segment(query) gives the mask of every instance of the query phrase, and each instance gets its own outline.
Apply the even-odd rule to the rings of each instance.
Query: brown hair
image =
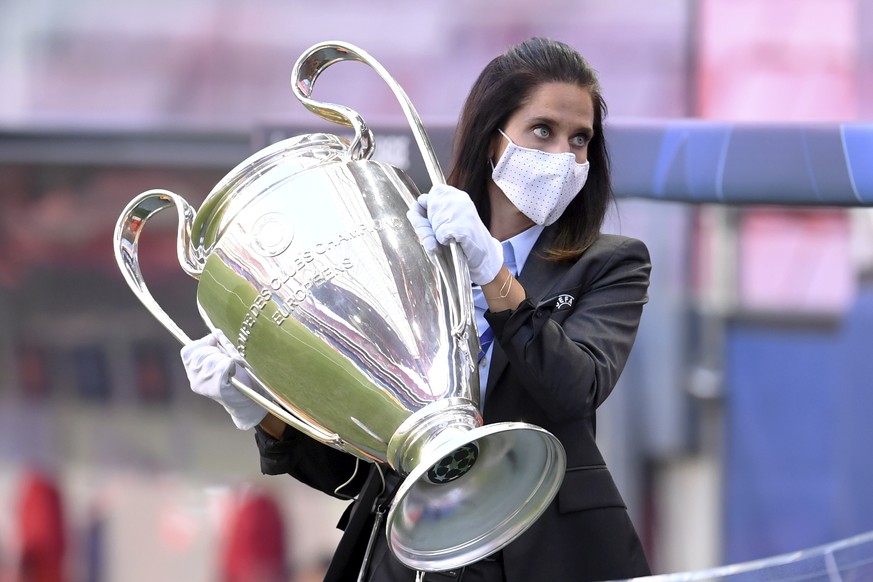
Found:
[[[511,48],[491,61],[480,74],[467,97],[456,132],[452,168],[447,182],[469,193],[484,224],[490,226],[490,203],[486,191],[491,172],[488,155],[490,141],[513,113],[522,106],[536,88],[545,83],[554,82],[573,83],[588,90],[594,105],[594,134],[588,146],[589,174],[585,185],[556,222],[558,231],[551,248],[547,250],[547,257],[554,260],[575,259],[596,240],[612,198],[609,159],[603,132],[603,119],[607,112],[595,71],[579,53],[564,43],[542,38],[533,38]]]

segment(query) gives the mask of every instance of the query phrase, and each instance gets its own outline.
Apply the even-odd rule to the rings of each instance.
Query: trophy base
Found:
[[[429,450],[419,465],[411,470],[397,492],[387,518],[388,544],[399,561],[413,569],[430,572],[459,568],[477,561],[501,549],[521,534],[541,516],[557,493],[564,476],[566,461],[562,445],[552,434],[538,427],[522,423],[498,423],[453,433]]]

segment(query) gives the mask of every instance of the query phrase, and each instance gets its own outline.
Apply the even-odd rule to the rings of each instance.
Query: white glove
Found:
[[[196,393],[207,397],[223,405],[239,429],[248,430],[261,422],[267,413],[265,409],[233,386],[230,381],[232,377],[249,387],[254,387],[254,382],[241,366],[237,368],[237,362],[241,357],[233,345],[219,329],[181,348],[180,353],[192,390]]]
[[[447,185],[435,185],[428,194],[421,195],[416,202],[426,210],[435,238],[440,244],[448,244],[452,239],[459,244],[467,259],[471,280],[474,284],[481,285],[493,282],[503,265],[503,249],[501,243],[492,236],[480,219],[474,204],[467,193]]]
[[[409,204],[409,209],[407,213],[407,217],[414,229],[422,245],[428,253],[432,253],[439,247],[431,224],[427,217],[427,210],[416,200]]]

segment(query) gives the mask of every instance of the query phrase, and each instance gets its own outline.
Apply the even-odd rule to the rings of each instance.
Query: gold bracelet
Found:
[[[507,279],[501,287],[498,297],[486,297],[486,300],[490,300],[503,299],[507,298],[511,290],[512,284],[514,277],[510,271]]]

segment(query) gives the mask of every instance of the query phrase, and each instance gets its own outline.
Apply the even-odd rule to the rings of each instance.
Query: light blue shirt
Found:
[[[532,249],[545,226],[535,225],[503,242],[504,258],[504,265],[515,275],[521,273]],[[473,294],[477,329],[480,336],[490,327],[484,316],[487,306],[480,286],[473,286]],[[492,343],[479,363],[480,409],[484,407],[486,389],[493,347]]]

